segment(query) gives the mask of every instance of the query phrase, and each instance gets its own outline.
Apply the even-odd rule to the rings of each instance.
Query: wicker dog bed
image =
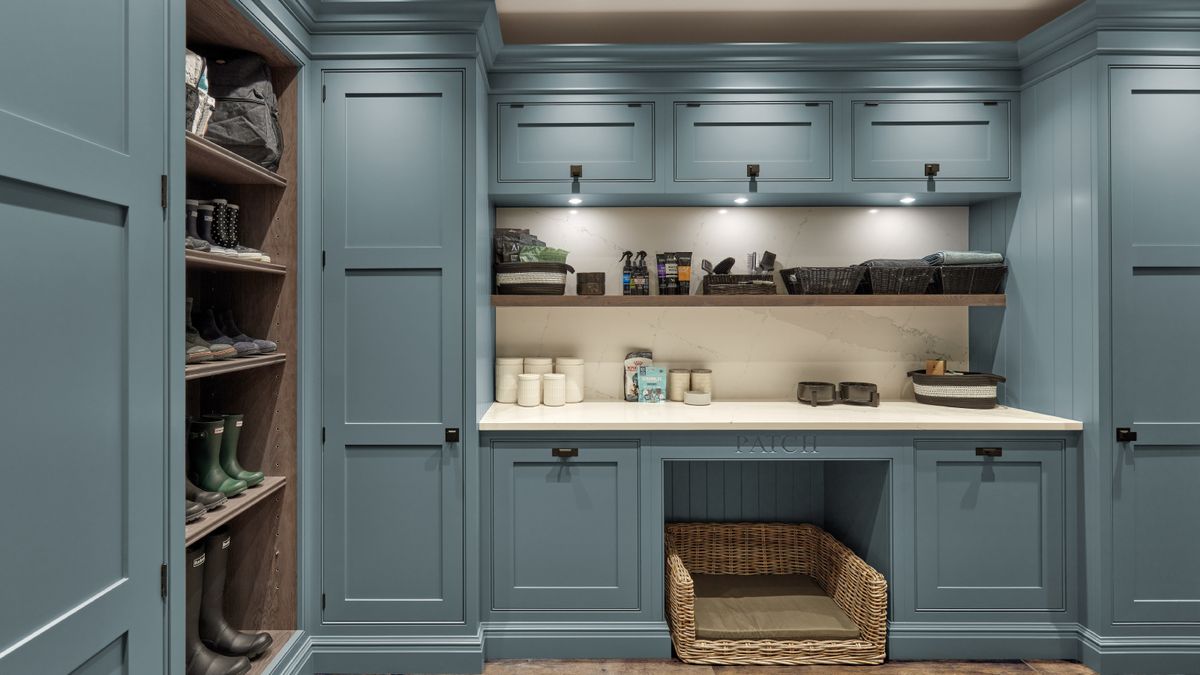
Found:
[[[666,525],[667,609],[672,638],[678,657],[686,663],[728,665],[880,664],[884,661],[886,646],[887,586],[885,578],[823,529],[807,524],[749,523],[670,523]],[[697,595],[693,575],[805,575],[812,578],[859,630],[857,639],[706,639],[697,637]]]

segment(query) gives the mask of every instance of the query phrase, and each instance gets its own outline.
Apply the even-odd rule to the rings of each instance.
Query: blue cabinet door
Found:
[[[1060,441],[973,443],[947,441],[918,442],[915,449],[916,539],[916,611],[955,610],[1000,611],[1065,609],[1065,499],[1064,446]],[[998,449],[1000,456],[987,456]]]
[[[445,428],[462,426],[463,77],[460,72],[327,72],[322,137],[323,238],[327,262],[323,277],[324,357],[323,585],[326,622],[414,623],[463,621],[462,460],[459,444],[445,441]]]
[[[1113,465],[1113,520],[1114,620],[1122,622],[1165,622],[1200,623],[1200,577],[1195,573],[1200,556],[1200,491],[1195,478],[1200,474],[1200,409],[1196,405],[1195,383],[1199,375],[1200,315],[1193,310],[1200,291],[1200,235],[1192,202],[1200,172],[1200,69],[1136,69],[1111,70],[1111,133],[1113,412],[1115,425],[1135,430],[1138,442],[1117,444]]]
[[[1010,125],[1010,104],[1007,100],[969,101],[854,100],[852,106],[853,179],[858,180],[925,180],[925,163],[941,164],[936,180],[1006,180],[1012,176]]]
[[[760,172],[759,182],[832,181],[832,156],[831,103],[827,101],[791,102],[677,102],[674,107],[675,181],[747,181],[747,164],[758,164]]]
[[[582,165],[584,183],[595,181],[654,181],[654,104],[649,102],[586,103],[582,102],[496,102],[496,177],[499,182],[571,182],[570,165]]]
[[[639,607],[638,443],[592,441],[557,444],[495,442],[492,450],[493,610],[635,610]]]
[[[165,607],[159,588],[160,567],[166,559],[166,474],[168,368],[182,381],[182,344],[168,344],[168,254],[182,264],[182,250],[169,250],[160,179],[165,174],[167,102],[166,2],[160,1],[98,0],[72,3],[0,2],[0,213],[0,349],[4,354],[4,384],[0,389],[7,481],[0,495],[0,673],[167,673]]]

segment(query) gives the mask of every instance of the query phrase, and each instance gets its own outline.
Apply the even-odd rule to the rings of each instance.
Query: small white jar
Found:
[[[690,389],[691,375],[691,371],[687,369],[670,369],[668,372],[667,395],[669,401],[683,402],[685,393]]]
[[[533,374],[540,375],[553,372],[553,359],[546,357],[525,357],[523,366],[525,374]]]
[[[691,390],[706,393],[711,396],[712,392],[712,371],[709,369],[692,369],[690,374],[691,378]]]
[[[495,359],[495,400],[499,403],[515,403],[517,399],[517,376],[523,372],[523,359],[519,357],[513,358],[500,357]]]
[[[542,375],[542,398],[544,405],[557,407],[563,406],[566,402],[567,375],[559,373],[548,373]]]
[[[571,357],[560,357],[555,360],[555,371],[566,376],[566,403],[575,403],[582,402],[584,397],[584,363],[583,359]]]
[[[533,374],[521,374],[517,376],[518,385],[517,398],[517,405],[525,407],[535,407],[541,404],[542,398],[542,384],[541,375]]]

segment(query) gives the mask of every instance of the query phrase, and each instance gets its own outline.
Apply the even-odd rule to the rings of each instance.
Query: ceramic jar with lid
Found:
[[[524,373],[540,375],[553,372],[553,359],[546,357],[526,357],[524,360]]]
[[[523,359],[519,357],[514,358],[498,357],[495,361],[495,400],[499,403],[515,403],[517,399],[517,391],[518,387],[517,376],[523,372]]]
[[[690,389],[691,375],[691,371],[687,369],[670,369],[668,372],[667,389],[667,397],[669,401],[683,402],[685,393]]]
[[[547,373],[542,375],[542,401],[545,406],[561,406],[566,403],[567,387],[567,375],[560,373]]]
[[[575,403],[582,402],[584,398],[584,362],[582,358],[566,357],[555,358],[555,372],[565,375],[565,403]]]
[[[712,395],[712,371],[709,369],[692,369],[690,374],[691,380],[691,390],[706,393]]]
[[[524,407],[535,407],[541,404],[542,400],[542,376],[537,374],[529,374],[523,373],[517,376],[517,404]]]

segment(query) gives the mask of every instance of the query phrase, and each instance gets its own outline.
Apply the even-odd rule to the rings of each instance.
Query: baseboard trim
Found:
[[[483,672],[483,650],[482,633],[469,636],[329,636],[315,637],[310,640],[311,663],[309,673],[396,673],[409,672],[474,674]]]
[[[948,623],[944,622],[900,622],[889,624],[888,647],[888,658],[899,660],[930,660],[953,659],[982,660],[1004,660],[1016,658],[1078,660],[1080,656],[1078,624],[995,622]]]
[[[486,660],[529,658],[560,659],[584,659],[623,658],[646,659],[667,658],[671,656],[670,634],[665,622],[489,622],[482,624]]]
[[[1153,675],[1200,672],[1200,636],[1102,636],[1087,627],[1079,626],[1079,637],[1082,662],[1102,675],[1117,673],[1124,675]]]

